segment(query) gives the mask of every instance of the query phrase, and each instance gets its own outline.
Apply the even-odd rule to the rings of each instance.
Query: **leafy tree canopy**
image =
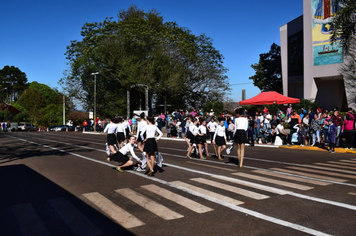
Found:
[[[275,91],[281,93],[283,92],[282,82],[281,63],[281,55],[280,48],[277,44],[273,43],[269,52],[261,54],[260,55],[259,63],[252,64],[251,66],[256,72],[254,76],[249,77],[249,79],[253,80],[253,84],[258,87],[262,91]]]
[[[91,73],[98,71],[97,82],[97,112],[107,117],[116,114],[126,114],[126,91],[132,84],[144,84],[148,86],[151,95],[155,94],[170,97],[174,106],[179,107],[183,104],[194,107],[200,107],[207,101],[216,101],[223,98],[229,90],[226,74],[227,69],[223,65],[223,56],[213,46],[212,39],[203,34],[196,36],[187,28],[180,27],[174,22],[164,22],[163,17],[154,10],[147,12],[139,9],[135,6],[131,6],[128,10],[119,11],[117,22],[107,17],[103,22],[87,23],[82,27],[81,36],[84,38],[80,41],[72,41],[71,45],[67,47],[66,55],[70,65],[70,69],[60,81],[69,94],[82,101],[85,109],[92,109],[93,102],[94,79]]]
[[[16,100],[27,87],[28,86],[26,74],[16,67],[7,65],[7,66],[2,67],[4,68],[0,70],[0,89],[2,90],[0,99],[6,102],[10,103]]]

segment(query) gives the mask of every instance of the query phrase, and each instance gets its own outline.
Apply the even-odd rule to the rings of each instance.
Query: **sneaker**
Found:
[[[304,145],[302,144],[299,146],[304,147]]]
[[[147,170],[143,169],[145,168],[138,167],[137,166],[136,171],[142,172]]]
[[[335,153],[335,151],[331,151],[331,153]]]
[[[346,147],[347,148],[343,148],[346,150],[350,149]]]
[[[330,153],[333,151],[331,150],[327,151]]]
[[[230,148],[227,148],[226,151],[227,154],[229,155],[231,151]]]
[[[114,168],[119,172],[124,172],[124,170],[123,170],[119,167]]]

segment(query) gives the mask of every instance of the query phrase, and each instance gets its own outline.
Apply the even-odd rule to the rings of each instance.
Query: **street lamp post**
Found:
[[[93,113],[94,119],[94,132],[96,132],[96,126],[95,122],[96,118],[96,75],[100,74],[98,73],[100,72],[93,72],[95,73],[91,73],[91,75],[94,75],[94,115]]]

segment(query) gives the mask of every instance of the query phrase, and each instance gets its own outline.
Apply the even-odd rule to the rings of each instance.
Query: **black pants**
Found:
[[[351,148],[353,143],[353,130],[344,130],[344,134],[346,139],[346,146],[347,148]]]

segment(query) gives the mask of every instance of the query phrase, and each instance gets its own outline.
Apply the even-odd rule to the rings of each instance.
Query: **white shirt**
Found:
[[[197,126],[192,123],[194,122],[192,122],[189,128],[189,130],[194,136],[199,135],[199,130]]]
[[[215,132],[215,131],[218,126],[218,124],[214,121],[215,122],[210,121],[207,125],[207,127],[209,130],[209,132]]]
[[[104,132],[104,133],[113,134],[117,133],[117,124],[113,123],[110,123],[105,127]]]
[[[137,129],[137,138],[139,136],[141,131],[147,126],[147,122],[144,120],[142,120],[138,122]]]
[[[133,150],[133,146],[129,144],[126,145],[119,150],[119,152],[123,154],[124,155],[126,155],[129,151],[131,155],[134,159],[135,158],[136,161],[139,161],[140,160],[136,155]]]
[[[202,125],[200,125],[198,129],[199,129],[200,133],[206,135],[207,134],[207,130],[206,126]]]
[[[152,125],[147,125],[141,132],[141,137],[143,141],[144,139],[143,135],[146,131],[146,136],[147,140],[149,138],[155,138],[155,135],[157,131],[159,135],[157,138],[158,141],[162,136],[164,134],[156,127],[158,126]]]
[[[117,124],[117,133],[124,133],[125,137],[126,135],[126,131],[124,125],[122,123],[118,123],[120,124]]]
[[[247,118],[243,117],[238,117],[240,118],[236,118],[234,124],[235,122],[234,133],[235,135],[236,131],[237,130],[243,130],[247,131],[248,126],[248,122]]]
[[[272,116],[269,114],[267,114],[264,120],[265,125],[266,124],[269,124],[271,119],[272,119]]]
[[[276,134],[278,135],[280,133],[284,133],[284,128],[282,124],[278,124],[276,128]]]
[[[224,137],[225,140],[226,138],[226,130],[225,126],[221,126],[219,125],[216,129],[215,133],[214,134],[213,140],[215,140],[216,136]]]

